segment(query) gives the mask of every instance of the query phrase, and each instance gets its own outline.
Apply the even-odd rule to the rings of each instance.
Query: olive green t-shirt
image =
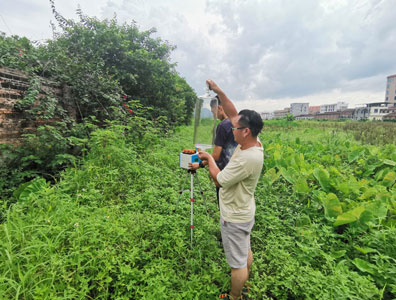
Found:
[[[264,152],[262,146],[257,146],[251,147],[245,150],[241,150],[239,144],[233,154],[228,164],[217,176],[217,181],[221,186],[219,194],[220,202],[220,212],[221,216],[225,221],[237,223],[245,223],[253,220],[255,213],[255,203],[254,194],[258,180],[262,170],[264,159]]]

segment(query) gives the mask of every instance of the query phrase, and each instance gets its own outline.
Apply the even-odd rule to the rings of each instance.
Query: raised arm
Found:
[[[228,117],[231,120],[235,118],[238,114],[237,110],[232,102],[213,80],[206,80],[207,84],[209,85],[209,89],[216,93],[219,97],[223,108],[225,113]]]

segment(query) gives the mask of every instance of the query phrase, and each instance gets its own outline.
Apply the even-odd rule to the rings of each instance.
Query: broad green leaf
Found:
[[[360,218],[361,214],[365,211],[365,207],[361,206],[359,206],[353,209],[338,216],[336,220],[333,225],[333,226],[337,226],[351,223],[356,221]]]
[[[332,166],[329,168],[329,172],[332,176],[337,177],[342,177],[341,173],[338,171],[338,169]]]
[[[308,185],[306,179],[302,177],[301,177],[295,182],[294,187],[294,189],[296,193],[299,193],[304,194],[309,193],[310,190]]]
[[[351,163],[355,161],[360,158],[363,153],[364,152],[360,149],[357,149],[349,153],[348,158],[349,163]]]
[[[313,173],[315,177],[319,182],[320,186],[327,192],[329,191],[331,186],[330,182],[330,178],[328,172],[325,170],[321,168],[315,168],[315,169]]]
[[[370,203],[366,208],[366,210],[371,212],[373,215],[374,216],[380,218],[385,218],[388,212],[388,208],[386,204],[379,200],[378,200]]]
[[[265,176],[270,182],[270,184],[273,184],[280,176],[280,172],[277,172],[275,168],[273,168],[269,169],[266,173]]]
[[[360,193],[360,186],[358,182],[355,177],[351,175],[349,178],[347,183],[349,188],[349,191],[357,195],[361,194]]]
[[[373,187],[368,187],[370,188],[367,188],[364,192],[359,198],[361,200],[367,200],[375,198],[375,197],[378,192],[378,190],[377,189]]]
[[[376,269],[375,265],[371,264],[366,261],[359,258],[355,258],[353,261],[353,263],[360,271],[365,272],[372,274],[374,274]]]
[[[297,180],[299,176],[299,174],[294,168],[290,167],[286,169],[285,168],[281,168],[280,170],[282,175],[289,183],[294,184]]]
[[[331,193],[329,193],[323,200],[323,204],[325,211],[325,215],[326,217],[335,218],[341,214],[342,214],[342,207],[340,202],[338,198],[335,194]]]
[[[392,166],[396,166],[396,162],[393,161],[388,159],[385,159],[383,162],[384,164]]]
[[[280,151],[276,150],[273,155],[273,156],[275,160],[280,160],[282,157]]]
[[[339,192],[340,190],[343,194],[348,195],[350,194],[350,189],[348,184],[344,182],[340,182],[342,183],[338,183],[336,187]]]
[[[15,197],[20,201],[27,201],[31,194],[32,194],[36,193],[46,187],[46,183],[45,179],[41,178],[36,178],[26,183],[22,184],[14,194]]]
[[[387,187],[390,187],[395,183],[396,179],[396,173],[394,171],[390,171],[392,172],[389,172],[384,176],[383,181],[383,185]]]
[[[363,253],[363,254],[374,253],[372,252],[377,252],[377,250],[372,248],[366,247],[361,247],[363,248],[356,246],[354,246],[355,249]]]
[[[335,259],[337,259],[345,255],[346,254],[346,250],[339,250],[337,251],[331,252],[330,255],[332,257]]]

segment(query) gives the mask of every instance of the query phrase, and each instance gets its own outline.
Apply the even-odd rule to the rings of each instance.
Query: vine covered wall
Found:
[[[25,111],[17,106],[18,101],[22,99],[26,96],[31,85],[30,82],[31,78],[27,72],[4,67],[0,67],[0,144],[18,144],[24,133],[33,133],[39,125],[53,123],[56,119],[49,119],[41,118],[39,114],[32,118],[31,114],[26,114]],[[50,81],[41,77],[36,77],[39,84],[38,92],[34,100],[34,106],[38,106],[41,99],[45,98],[47,95],[51,95],[59,99],[63,99],[68,93],[67,88],[58,83]],[[74,107],[69,105],[66,109],[71,117],[75,119],[75,111]]]

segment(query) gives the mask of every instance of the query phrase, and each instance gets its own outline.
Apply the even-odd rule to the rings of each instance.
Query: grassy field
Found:
[[[196,195],[194,222],[195,226],[194,245],[190,244],[190,203],[188,193],[182,195],[177,210],[173,212],[186,171],[178,168],[178,154],[184,148],[192,148],[193,127],[179,127],[171,136],[157,140],[142,151],[140,141],[127,139],[122,127],[115,125],[107,129],[97,130],[91,137],[89,151],[80,164],[66,170],[54,186],[39,178],[25,185],[17,193],[18,201],[4,212],[5,220],[0,229],[0,299],[215,299],[219,292],[229,289],[229,271],[220,242],[219,216],[214,186],[205,170],[199,169],[198,174],[209,210],[207,215],[200,193]],[[265,149],[265,161],[262,176],[256,190],[256,222],[252,234],[252,248],[254,256],[248,299],[394,299],[396,295],[396,148],[393,142],[356,140],[355,133],[368,123],[288,122],[267,122],[260,137]]]

